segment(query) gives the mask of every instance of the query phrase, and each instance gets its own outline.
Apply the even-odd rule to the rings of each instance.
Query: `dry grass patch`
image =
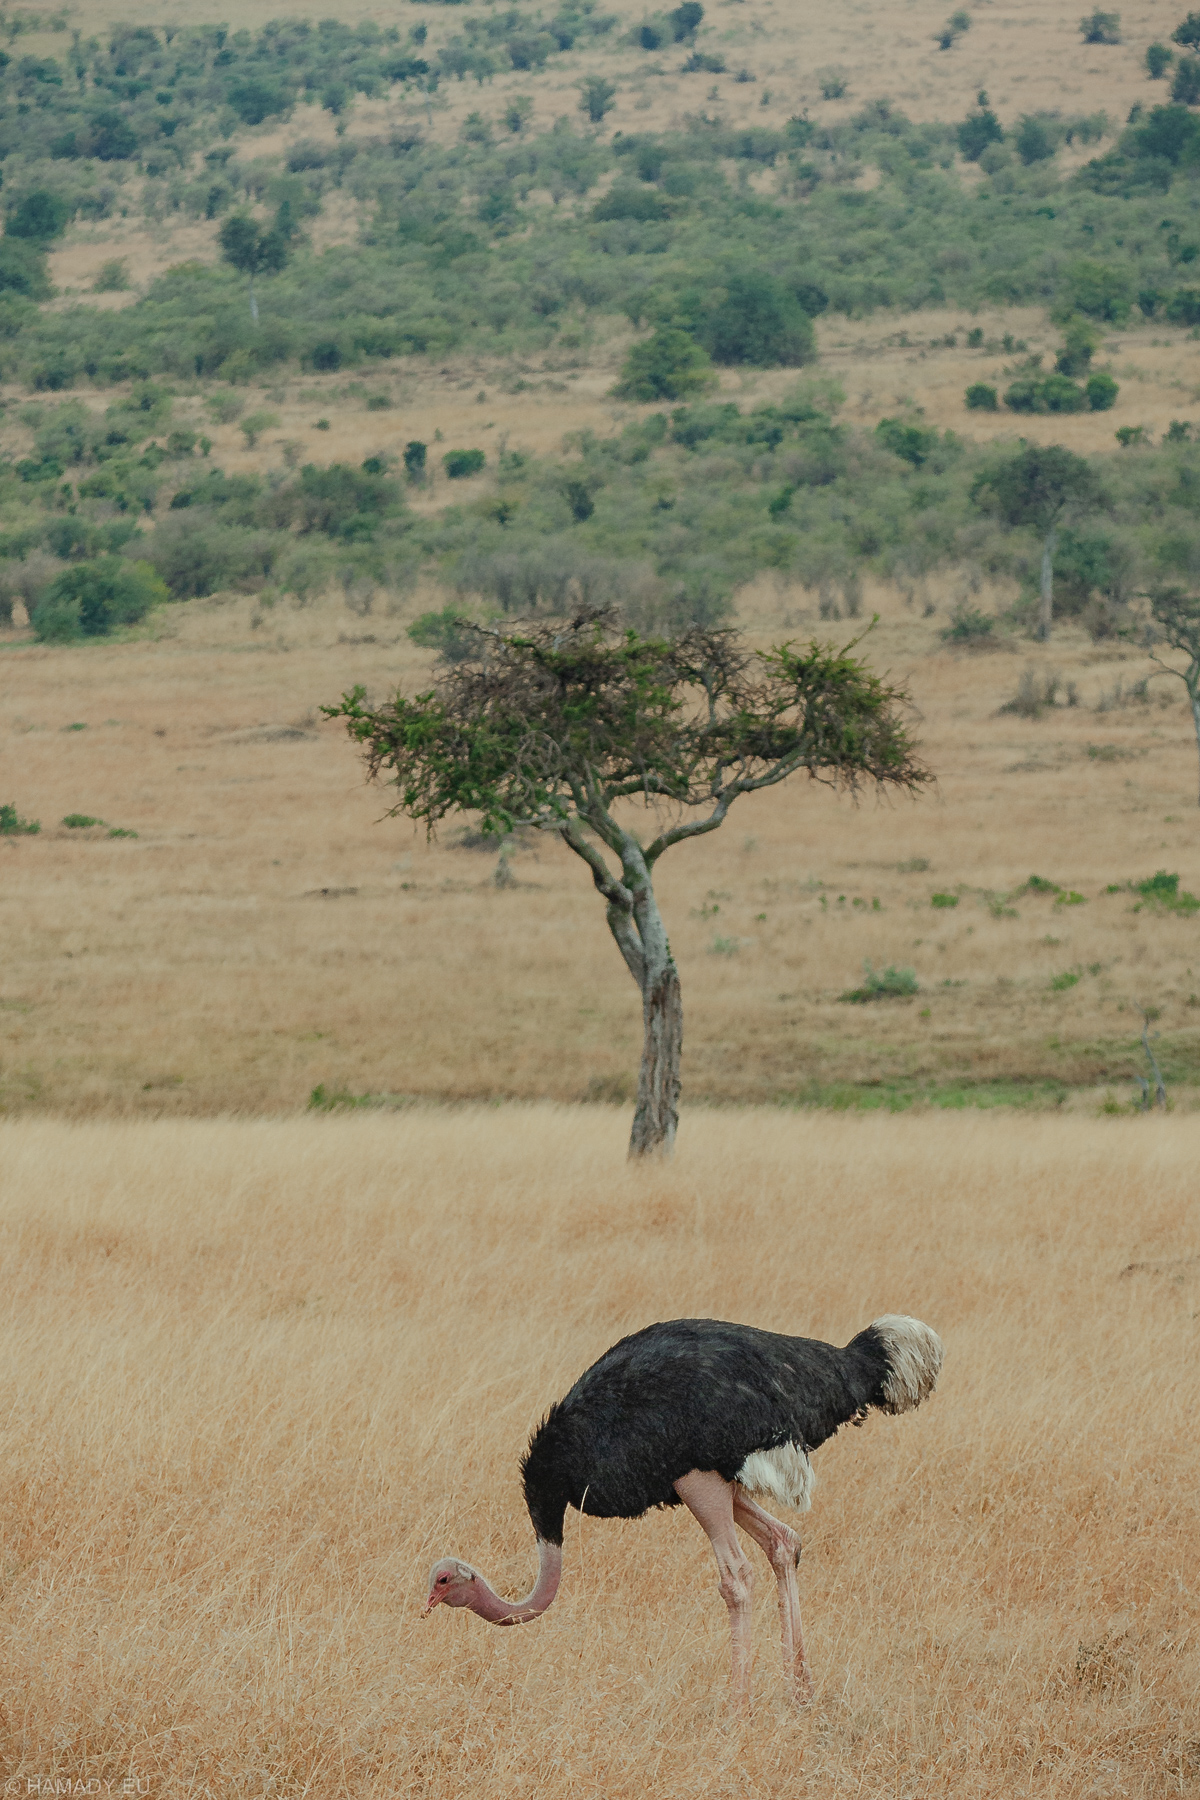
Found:
[[[1195,1550],[1200,1469],[1188,1419],[1200,1284],[1194,1191],[1197,1125],[1188,1121],[1034,1122],[1017,1137],[1002,1121],[692,1116],[670,1168],[625,1168],[623,1122],[607,1113],[538,1109],[287,1123],[3,1124],[5,1329],[0,1754],[8,1779],[140,1780],[156,1793],[454,1796],[713,1795],[1166,1796],[1192,1792],[1200,1767]],[[678,1511],[629,1524],[570,1518],[563,1597],[536,1627],[500,1633],[465,1615],[418,1620],[428,1564],[447,1549],[470,1556],[511,1591],[532,1566],[515,1461],[542,1409],[613,1339],[656,1318],[709,1314],[841,1341],[888,1309],[916,1311],[943,1332],[948,1359],[937,1397],[916,1416],[845,1434],[822,1451],[800,1580],[818,1701],[803,1715],[784,1707],[770,1576],[759,1570],[755,1720],[743,1733],[723,1713],[727,1629],[703,1535]]]

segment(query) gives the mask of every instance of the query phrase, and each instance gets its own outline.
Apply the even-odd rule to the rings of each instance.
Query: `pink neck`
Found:
[[[561,1576],[562,1548],[538,1538],[539,1566],[538,1577],[531,1592],[523,1600],[509,1601],[496,1594],[482,1576],[477,1575],[471,1609],[484,1619],[499,1625],[514,1625],[530,1621],[541,1615],[550,1605],[556,1596]]]

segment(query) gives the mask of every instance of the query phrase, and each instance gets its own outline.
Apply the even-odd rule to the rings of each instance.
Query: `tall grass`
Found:
[[[10,1780],[141,1781],[154,1794],[755,1796],[1176,1794],[1190,1791],[1200,1758],[1195,1555],[1200,1453],[1189,1425],[1200,1276],[1194,1194],[1197,1127],[1188,1120],[1032,1121],[1017,1137],[1004,1120],[795,1118],[763,1113],[695,1117],[672,1167],[629,1171],[615,1114],[547,1108],[284,1122],[6,1123],[0,1127],[5,1308],[0,1760]],[[725,1715],[727,1628],[706,1540],[682,1511],[622,1524],[569,1516],[563,1597],[536,1627],[501,1633],[464,1614],[418,1618],[429,1563],[456,1550],[515,1592],[533,1567],[515,1460],[544,1407],[612,1340],[654,1318],[710,1314],[840,1341],[891,1308],[924,1315],[944,1334],[948,1358],[937,1396],[915,1416],[844,1434],[823,1450],[800,1576],[817,1703],[801,1715],[784,1705],[770,1572],[759,1568],[755,1717],[744,1731]]]

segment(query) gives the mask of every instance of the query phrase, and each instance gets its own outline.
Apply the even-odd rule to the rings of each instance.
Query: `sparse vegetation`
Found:
[[[13,802],[0,803],[0,835],[10,836],[35,835],[40,832],[41,826],[39,821],[22,817]]]
[[[864,964],[864,981],[859,987],[846,991],[838,997],[842,1002],[850,1004],[864,1004],[892,999],[905,999],[914,997],[919,991],[919,984],[914,970],[890,965],[880,971],[867,960]]]

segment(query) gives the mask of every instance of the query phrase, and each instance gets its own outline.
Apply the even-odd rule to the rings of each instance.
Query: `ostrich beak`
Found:
[[[435,1591],[430,1593],[420,1615],[422,1619],[427,1618],[432,1610],[439,1602],[440,1597]]]

